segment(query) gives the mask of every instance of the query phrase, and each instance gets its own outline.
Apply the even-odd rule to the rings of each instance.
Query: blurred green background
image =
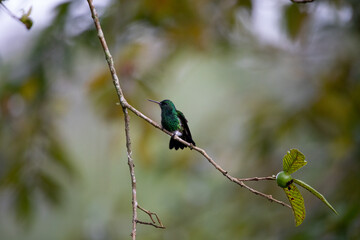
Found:
[[[282,170],[282,156],[291,148],[297,148],[305,154],[309,164],[294,175],[318,189],[340,213],[338,217],[316,198],[303,190],[307,215],[302,225],[296,229],[291,210],[253,194],[228,181],[197,153],[189,150],[173,151],[168,150],[169,137],[131,113],[131,132],[139,205],[158,214],[167,229],[163,230],[138,224],[138,239],[339,239],[360,239],[360,2],[356,0],[317,1],[299,6],[286,0],[222,0],[189,1],[185,0],[95,1],[105,35],[114,58],[124,93],[130,104],[160,123],[160,108],[145,99],[171,99],[186,116],[196,144],[204,149],[225,169],[237,177],[269,176]],[[7,5],[16,2],[15,14],[32,4],[34,25],[30,32],[0,9],[0,17],[12,23],[2,28],[0,36],[0,240],[24,239],[31,240],[129,239],[131,230],[131,187],[126,155],[123,116],[94,27],[86,1],[59,1],[47,11],[39,12],[41,1],[10,1],[2,2]],[[284,192],[272,181],[249,183],[253,187],[287,202]],[[146,215],[140,213],[140,220],[148,220]]]

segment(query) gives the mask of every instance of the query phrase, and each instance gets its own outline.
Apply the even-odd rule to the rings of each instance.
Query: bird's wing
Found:
[[[184,133],[183,131],[184,140],[195,145],[195,143],[192,138],[190,130],[187,123],[188,122],[184,115],[181,111],[177,110],[177,114],[180,120]]]

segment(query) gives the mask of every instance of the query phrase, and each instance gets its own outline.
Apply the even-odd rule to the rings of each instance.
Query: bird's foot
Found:
[[[193,150],[194,145],[191,143],[190,142],[190,147],[189,145],[190,150]]]

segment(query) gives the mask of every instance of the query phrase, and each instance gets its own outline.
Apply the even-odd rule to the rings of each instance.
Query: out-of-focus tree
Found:
[[[53,204],[58,204],[60,200],[60,185],[58,177],[53,175],[51,169],[58,168],[63,169],[65,175],[72,174],[74,170],[54,126],[55,113],[53,107],[52,84],[55,75],[66,70],[67,65],[71,60],[68,55],[69,49],[63,39],[59,39],[58,36],[64,34],[64,26],[69,4],[59,6],[54,16],[54,22],[58,23],[47,28],[34,43],[29,44],[26,50],[30,53],[20,61],[11,64],[7,62],[1,67],[0,98],[0,137],[1,141],[0,148],[0,184],[1,190],[6,192],[3,196],[12,200],[11,206],[16,212],[20,220],[29,220],[36,206],[35,202],[42,198]]]

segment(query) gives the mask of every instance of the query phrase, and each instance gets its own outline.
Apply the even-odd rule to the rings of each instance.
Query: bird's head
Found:
[[[148,99],[150,101],[158,104],[162,110],[165,109],[175,109],[175,107],[172,101],[168,100],[167,99],[160,102],[154,100]]]

